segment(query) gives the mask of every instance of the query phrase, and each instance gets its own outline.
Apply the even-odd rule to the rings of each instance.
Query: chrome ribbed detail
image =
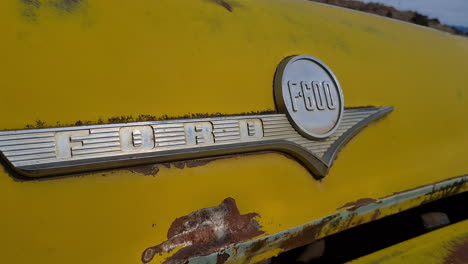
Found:
[[[176,123],[177,124],[167,124],[153,125],[155,141],[155,146],[163,147],[178,146],[185,145],[186,143],[185,138],[185,134],[184,125]]]
[[[297,157],[318,177],[324,177],[338,149],[353,135],[366,124],[392,110],[389,106],[381,108],[346,109],[340,124],[335,133],[323,140],[310,139],[298,133],[291,124],[286,114],[226,117],[182,120],[146,122],[106,125],[9,131],[0,131],[0,151],[9,163],[19,171],[25,174],[34,176],[57,174],[111,167],[127,166],[136,164],[196,158],[234,153],[267,150],[283,151]]]
[[[18,162],[23,161],[23,162],[39,160],[45,160],[55,157],[55,144],[54,133],[28,133],[26,129],[23,133],[17,131],[7,132],[0,134],[0,150],[5,157],[11,162]]]
[[[272,117],[268,117],[262,118],[264,126],[264,138],[268,140],[285,140],[301,146],[313,153],[318,157],[321,158],[333,144],[340,137],[354,126],[361,121],[378,112],[380,110],[366,109],[353,109],[351,110],[345,110],[343,118],[339,127],[333,136],[321,141],[315,141],[304,137],[298,133],[296,131],[289,122],[286,115],[279,115]]]

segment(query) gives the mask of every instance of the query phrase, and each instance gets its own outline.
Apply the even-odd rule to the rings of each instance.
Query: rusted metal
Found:
[[[377,200],[372,198],[362,198],[356,201],[350,202],[349,202],[342,206],[338,208],[337,209],[337,210],[341,209],[346,208],[349,210],[353,211],[359,208],[360,207],[373,203],[377,202]]]
[[[458,193],[466,189],[468,184],[468,176],[464,175],[430,185],[423,186],[406,191],[399,192],[398,194],[377,199],[369,198],[363,198],[345,205],[347,208],[335,214],[274,234],[253,240],[236,244],[219,252],[208,255],[199,255],[188,259],[188,263],[216,263],[218,254],[227,254],[230,256],[226,262],[235,263],[243,261],[247,263],[254,257],[267,252],[270,250],[279,248],[285,251],[309,244],[324,237],[395,213],[425,204],[432,201]]]
[[[74,12],[79,9],[86,4],[87,4],[87,0],[50,0],[46,1],[34,0],[19,0],[22,4],[21,15],[29,22],[34,23],[38,21],[39,14],[39,10],[44,7],[51,7],[58,11],[70,13]],[[42,122],[44,121],[39,120],[35,123]]]
[[[251,239],[264,233],[254,218],[260,216],[255,213],[249,213],[241,215],[233,198],[225,198],[220,205],[195,211],[186,216],[175,219],[168,231],[168,240],[155,246],[147,248],[142,255],[143,264],[151,261],[156,254],[167,253],[180,246],[185,246],[167,259],[165,263],[182,263],[191,257],[207,255],[217,252],[226,247]],[[215,263],[222,263],[229,258],[229,254],[225,253],[216,254],[216,259]]]
[[[463,240],[456,244],[454,248],[453,248],[448,256],[444,259],[444,263],[447,264],[464,264],[468,263],[468,237],[465,237]]]
[[[220,156],[208,158],[197,159],[189,160],[185,160],[173,162],[161,163],[157,165],[146,165],[131,167],[124,170],[128,170],[137,173],[137,172],[142,173],[146,175],[154,175],[160,171],[158,166],[162,166],[168,168],[174,167],[178,169],[191,168],[199,167],[204,166],[214,161],[219,160],[228,159],[236,157],[252,156],[266,154],[271,153],[275,153],[280,154],[287,157],[291,159],[295,159],[287,154],[284,154],[280,152],[268,151],[259,151],[261,152],[236,154]]]
[[[230,256],[230,255],[226,253],[222,253],[217,255],[217,259],[216,264],[222,264],[226,262],[226,261]]]
[[[187,160],[179,161],[168,163],[166,163],[168,168],[172,167],[170,166],[172,165],[177,168],[180,169],[189,168],[193,168],[206,165],[207,164],[215,160],[226,158],[227,157],[217,157],[213,158],[207,158],[201,159]]]
[[[151,176],[155,176],[159,171],[159,167],[151,164],[152,165],[148,165],[138,166],[128,168],[128,170],[132,172],[133,173],[140,173],[144,175]]]
[[[139,173],[150,176],[154,176],[160,171],[159,166],[164,166],[162,167],[169,168],[174,167],[178,169],[193,168],[206,165],[211,162],[216,160],[230,158],[234,156],[239,156],[243,154],[237,154],[239,155],[225,156],[210,158],[187,160],[179,161],[167,163],[163,163],[156,165],[152,164],[148,165],[135,166],[123,169],[133,172],[131,173]]]
[[[257,152],[226,155],[209,158],[196,159],[192,160],[187,160],[176,162],[169,162],[163,163],[134,166],[123,168],[102,170],[97,173],[106,176],[111,175],[122,170],[129,171],[132,173],[139,173],[148,176],[156,176],[160,171],[161,167],[169,169],[172,167],[177,169],[192,168],[206,165],[217,160],[229,159],[237,157],[255,156],[260,155],[273,153],[285,156],[293,160],[296,160],[287,154],[284,154],[280,152],[270,151],[261,151]],[[34,178],[23,176],[14,170],[2,159],[0,159],[0,164],[3,171],[9,175],[14,180],[19,182],[28,181],[42,181],[57,180],[72,177],[81,177],[89,175],[96,174],[96,172],[84,172],[59,176]]]
[[[223,0],[211,0],[214,1],[216,3],[220,5],[230,12],[233,12],[233,7],[227,2]]]
[[[38,14],[37,16],[38,9],[41,7],[41,2],[38,0],[21,0],[19,1],[23,4],[21,12],[22,17],[26,19],[26,21],[30,22],[32,23],[37,21]]]
[[[72,12],[80,7],[80,5],[82,5],[84,1],[82,0],[57,0],[59,1],[54,1],[50,2],[51,5],[60,10],[67,12]]]
[[[258,115],[277,114],[278,112],[274,110],[267,109],[263,111],[253,111],[230,114],[216,113],[196,113],[177,116],[172,116],[164,115],[158,116],[146,114],[141,114],[137,116],[130,115],[114,116],[110,117],[106,119],[98,118],[100,119],[92,121],[90,120],[79,120],[75,122],[69,123],[61,123],[60,121],[50,124],[45,121],[41,120],[35,120],[34,124],[26,124],[24,128],[28,129],[45,128],[63,127],[72,126],[80,126],[97,125],[106,124],[127,123],[136,122],[157,121],[161,121],[183,119],[193,119],[208,118],[217,117],[224,116],[222,117],[239,116]],[[37,8],[35,4],[28,4],[33,7]],[[33,1],[31,0],[23,0],[26,1]]]
[[[304,225],[300,230],[301,231],[296,233],[292,233],[284,238],[287,238],[282,240],[278,246],[285,251],[300,247],[311,243],[320,237],[323,228],[328,225],[334,225],[334,223],[339,223],[341,219],[337,215],[333,215],[325,218],[315,224],[308,225]]]

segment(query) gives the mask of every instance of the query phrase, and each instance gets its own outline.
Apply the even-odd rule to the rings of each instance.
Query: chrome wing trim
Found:
[[[0,131],[0,151],[5,160],[20,174],[36,177],[113,168],[152,163],[157,163],[268,150],[284,152],[296,158],[319,179],[327,175],[329,169],[337,153],[347,141],[370,122],[379,118],[392,111],[393,107],[383,107],[379,108],[367,108],[345,109],[342,121],[334,134],[323,140],[314,140],[303,137],[293,127],[285,114],[241,116],[148,122],[37,129],[6,131]]]

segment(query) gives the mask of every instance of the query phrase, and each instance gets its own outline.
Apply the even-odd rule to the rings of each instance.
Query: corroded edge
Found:
[[[368,198],[359,199],[358,201],[345,204],[346,209],[343,209],[339,212],[283,231],[278,233],[241,243],[206,256],[199,256],[188,259],[185,263],[195,264],[206,263],[218,263],[218,256],[222,255],[225,263],[235,263],[243,261],[247,263],[254,257],[276,249],[280,249],[278,253],[290,250],[305,245],[322,238],[365,223],[369,222],[446,197],[467,191],[468,189],[468,175],[465,175],[401,192],[385,197],[376,199]],[[366,203],[358,202],[365,199]],[[226,254],[230,256],[227,259]]]

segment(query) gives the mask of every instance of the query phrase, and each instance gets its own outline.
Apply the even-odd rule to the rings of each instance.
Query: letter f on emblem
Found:
[[[297,83],[290,81],[288,81],[288,85],[291,102],[293,111],[296,112],[298,111],[297,100],[298,99],[304,96],[300,88]]]
[[[59,158],[71,158],[72,156],[72,148],[78,146],[82,146],[83,142],[81,141],[81,137],[84,136],[88,136],[89,134],[89,130],[77,130],[79,131],[60,132],[56,133],[55,137],[56,147],[56,157]]]

